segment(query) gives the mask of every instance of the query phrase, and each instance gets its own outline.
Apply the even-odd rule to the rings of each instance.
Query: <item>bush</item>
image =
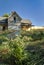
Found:
[[[38,31],[39,32],[35,31],[32,31],[28,32],[24,31],[24,33],[21,33],[20,36],[15,37],[15,39],[11,39],[11,40],[6,37],[2,36],[0,36],[0,60],[1,60],[5,63],[11,65],[35,65],[33,64],[37,65],[41,65],[39,64],[43,65],[44,59],[43,60],[44,56],[44,49],[41,47],[44,46],[44,39],[43,35],[44,37],[44,32]],[[42,60],[42,61],[39,60],[43,59]],[[40,61],[40,62],[39,63],[39,61]]]
[[[2,59],[2,61],[6,62],[11,65],[15,65],[14,64],[18,65],[22,65],[22,60],[26,57],[24,56],[28,53],[24,53],[24,46],[22,42],[18,40],[21,40],[19,39],[13,39],[15,40],[10,40],[2,43],[0,47],[0,56]]]

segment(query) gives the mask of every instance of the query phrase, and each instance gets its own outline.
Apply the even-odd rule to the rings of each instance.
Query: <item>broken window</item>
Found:
[[[16,23],[16,17],[14,17],[14,23]]]

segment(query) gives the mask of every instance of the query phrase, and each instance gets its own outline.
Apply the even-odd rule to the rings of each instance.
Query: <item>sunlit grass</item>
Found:
[[[5,33],[7,35],[9,33],[14,32],[12,31],[4,31],[4,34],[3,32],[1,36],[0,34],[0,57],[3,61],[3,63],[7,63],[8,64],[9,63],[11,65],[15,65],[13,64],[18,65],[43,65],[44,63],[44,31],[37,30],[35,31],[36,30],[32,31],[33,30],[26,32],[28,31],[20,31],[20,35],[19,35],[13,39],[6,38],[8,37],[6,35],[5,37]]]

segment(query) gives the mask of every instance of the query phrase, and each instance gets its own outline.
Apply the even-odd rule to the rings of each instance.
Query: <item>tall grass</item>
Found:
[[[30,31],[28,32],[24,31],[20,31],[20,35],[14,38],[15,39],[10,39],[4,36],[3,37],[3,33],[1,37],[0,35],[0,63],[3,63],[11,65],[43,65],[44,63],[44,31]]]

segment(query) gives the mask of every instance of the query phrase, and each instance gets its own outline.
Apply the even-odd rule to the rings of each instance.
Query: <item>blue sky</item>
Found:
[[[11,11],[15,11],[24,19],[30,19],[34,25],[40,26],[44,26],[44,0],[0,0],[0,16],[1,16],[6,13],[10,13]]]

